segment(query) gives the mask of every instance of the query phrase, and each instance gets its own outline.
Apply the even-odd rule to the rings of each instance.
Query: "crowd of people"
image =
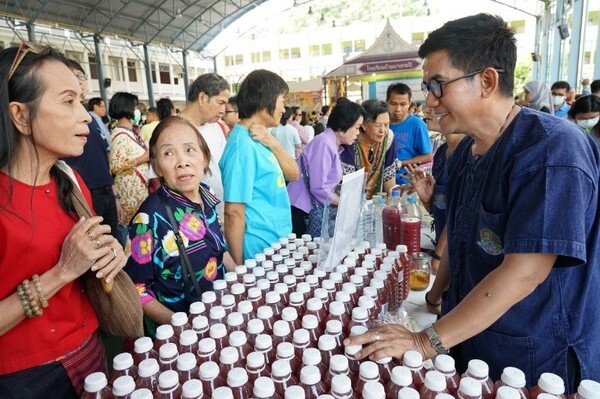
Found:
[[[297,107],[285,107],[288,84],[276,73],[258,69],[247,75],[232,98],[229,83],[216,73],[201,74],[190,86],[185,109],[178,113],[170,99],[161,99],[146,114],[146,125],[140,126],[140,103],[133,93],[115,92],[107,105],[100,98],[89,99],[84,109],[86,75],[80,65],[51,47],[27,43],[0,51],[0,105],[4,115],[0,122],[0,270],[4,277],[0,286],[0,391],[12,396],[43,397],[50,388],[64,398],[81,395],[84,376],[106,368],[97,320],[78,278],[88,271],[108,281],[124,268],[137,287],[143,311],[150,325],[169,323],[172,313],[186,310],[217,280],[288,233],[321,235],[326,206],[334,218],[342,175],[365,168],[365,198],[403,184],[415,191],[435,219],[437,280],[426,298],[431,311],[442,317],[419,334],[395,325],[379,326],[345,343],[364,345],[357,358],[401,357],[406,350],[417,350],[426,358],[450,351],[462,371],[470,358],[485,358],[495,379],[506,365],[519,367],[531,382],[548,370],[563,377],[571,390],[584,378],[600,380],[599,346],[591,344],[600,326],[600,304],[594,289],[600,282],[598,187],[600,171],[600,81],[583,81],[586,92],[574,96],[567,82],[556,82],[549,88],[542,82],[530,82],[524,86],[524,98],[515,103],[513,78],[516,59],[514,35],[501,18],[481,14],[449,22],[429,35],[422,46],[424,105],[413,104],[411,87],[399,82],[389,86],[385,100],[370,99],[359,104],[343,98],[311,115]],[[78,188],[97,216],[78,219],[71,197]],[[434,154],[428,130],[440,132],[446,141]],[[431,175],[418,167],[433,162]]]

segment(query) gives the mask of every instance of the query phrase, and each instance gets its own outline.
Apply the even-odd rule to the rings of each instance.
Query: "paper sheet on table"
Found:
[[[365,173],[363,168],[355,172],[343,176],[340,194],[340,199],[337,210],[337,214],[333,236],[330,236],[328,229],[324,228],[322,233],[321,248],[319,252],[318,267],[326,271],[332,271],[351,250],[352,242],[357,228],[361,207],[361,196],[363,192]],[[328,208],[324,209],[324,220],[328,220]]]

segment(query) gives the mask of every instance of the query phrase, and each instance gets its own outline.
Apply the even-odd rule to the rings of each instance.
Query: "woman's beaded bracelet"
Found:
[[[35,274],[32,276],[32,280],[36,289],[38,296],[39,301],[41,305],[43,308],[47,308],[49,304],[45,297],[41,284],[41,281],[39,275]]]
[[[24,310],[27,317],[32,318],[36,316],[41,316],[43,313],[42,305],[40,305],[40,301],[39,292],[35,283],[36,287],[36,292],[34,293],[31,288],[29,279],[25,279],[17,288],[17,292]],[[39,287],[41,291],[41,284],[39,281],[39,276],[37,276]],[[47,302],[43,296],[42,292],[42,297],[47,307]]]
[[[21,304],[24,310],[26,315],[30,318],[34,317],[34,314],[31,308],[31,304],[26,293],[24,287],[23,289],[23,284],[19,284],[17,288],[17,293],[21,302]]]

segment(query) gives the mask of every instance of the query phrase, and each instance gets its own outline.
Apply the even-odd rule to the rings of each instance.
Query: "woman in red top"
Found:
[[[86,374],[106,369],[104,351],[97,329],[98,321],[78,278],[89,269],[109,281],[124,266],[125,257],[120,246],[100,217],[79,220],[70,200],[73,183],[57,164],[59,158],[80,155],[87,140],[89,115],[81,104],[82,90],[77,77],[70,69],[64,55],[54,49],[24,42],[19,48],[13,47],[0,51],[0,179],[0,396],[38,398],[53,396],[63,398],[80,396]],[[92,200],[83,182],[78,176],[79,183],[89,204]]]

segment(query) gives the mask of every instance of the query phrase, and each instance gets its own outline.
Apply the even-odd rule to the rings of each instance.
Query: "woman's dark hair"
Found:
[[[204,157],[207,161],[207,165],[204,170],[205,174],[211,173],[210,169],[208,165],[211,158],[210,150],[205,140],[196,127],[186,120],[178,116],[169,116],[161,121],[156,127],[153,132],[149,144],[149,151],[150,161],[153,167],[156,169],[157,155],[157,151],[156,144],[162,133],[169,128],[176,125],[180,127],[187,127],[195,132],[198,139],[200,149]]]
[[[310,119],[308,113],[304,111],[302,111],[302,118],[300,122],[301,125],[304,126],[309,125],[310,123]]]
[[[582,96],[577,99],[568,112],[569,117],[574,120],[576,115],[582,113],[596,112],[600,112],[600,97],[593,94]]]
[[[0,187],[3,192],[0,196],[3,200],[0,204],[0,208],[4,208],[12,201],[13,167],[19,139],[21,134],[13,124],[8,111],[10,102],[19,102],[27,105],[29,119],[28,124],[33,129],[33,122],[37,114],[39,103],[47,87],[39,72],[43,65],[48,62],[56,62],[61,63],[70,68],[69,60],[58,50],[50,46],[42,46],[39,51],[27,53],[8,81],[9,70],[19,51],[19,47],[11,47],[0,51],[0,164],[0,168],[6,168],[9,179],[9,188]],[[71,180],[57,165],[53,165],[50,171],[51,177],[56,180],[57,187],[59,194],[59,206],[76,219],[71,199],[71,194],[73,187]],[[21,138],[30,142],[34,150],[35,158],[33,162],[34,169],[39,167],[39,160],[36,148],[36,133],[32,130],[32,134],[22,136]],[[37,179],[37,170],[34,178]]]
[[[117,120],[122,118],[133,119],[135,115],[135,108],[139,103],[138,97],[136,95],[126,92],[118,92],[114,94],[109,103],[109,113],[110,117]]]
[[[159,120],[163,120],[172,115],[172,112],[175,108],[172,102],[169,98],[162,98],[157,101],[156,107],[158,112],[158,114]]]
[[[262,69],[250,72],[242,82],[237,95],[237,102],[240,119],[249,118],[260,111],[265,110],[272,116],[274,113],[278,96],[285,95],[289,92],[289,88],[286,82],[278,75],[272,72]]]
[[[353,126],[361,116],[366,118],[366,114],[362,106],[347,100],[338,103],[334,106],[327,123],[327,127],[332,129],[334,131],[340,131],[344,132]]]
[[[291,107],[287,107],[286,105],[284,113],[282,115],[280,122],[281,125],[285,126],[288,122],[290,118],[294,113],[294,109]]]
[[[380,114],[386,113],[390,116],[390,111],[389,107],[387,103],[383,101],[375,99],[371,99],[363,102],[362,106],[366,114],[364,121],[366,122],[371,121],[375,121]]]

